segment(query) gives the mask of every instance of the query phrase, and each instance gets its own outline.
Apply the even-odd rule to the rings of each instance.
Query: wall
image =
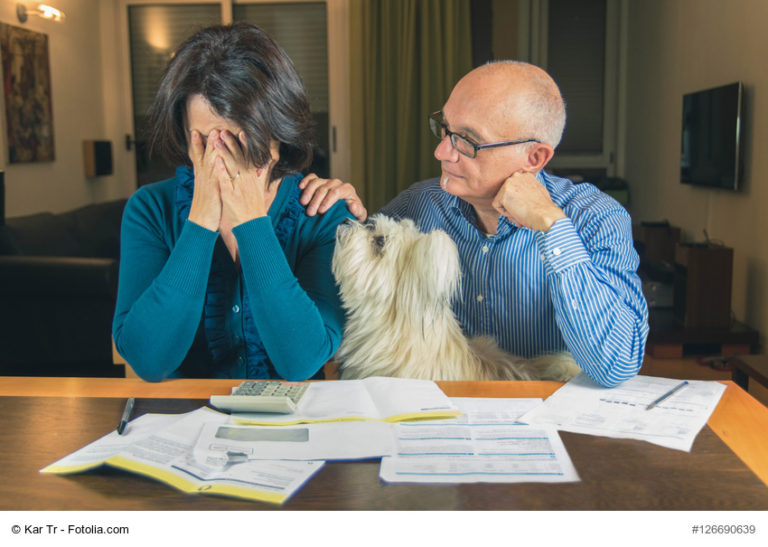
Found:
[[[120,105],[115,102],[120,95],[116,93],[115,63],[111,49],[116,40],[113,2],[96,0],[52,0],[51,4],[63,11],[67,17],[63,23],[57,23],[30,16],[26,23],[19,23],[16,14],[16,1],[0,1],[0,21],[48,35],[51,76],[55,158],[52,162],[8,164],[4,116],[0,131],[0,168],[6,171],[6,216],[11,217],[45,210],[60,212],[85,204],[108,200],[129,195],[132,190],[131,179],[124,178],[123,157],[117,122]],[[83,166],[82,140],[112,140],[115,175],[86,179]]]
[[[768,140],[768,72],[766,68],[768,4],[765,0],[647,0],[641,1],[629,0],[627,78],[626,166],[625,173],[631,188],[631,212],[635,222],[664,219],[682,228],[685,240],[704,241],[704,229],[712,240],[718,240],[734,249],[732,307],[736,318],[759,330],[763,336],[768,330],[768,247],[766,206],[768,202],[768,154],[761,153]],[[694,188],[679,183],[682,97],[684,93],[738,81],[745,83],[746,131],[745,187],[740,193]]]
[[[761,155],[759,144],[768,142],[768,80],[764,52],[768,51],[768,34],[764,27],[768,17],[768,0],[627,0],[628,14],[625,176],[631,184],[631,212],[635,221],[666,219],[683,229],[686,240],[703,240],[705,229],[710,237],[734,248],[733,309],[736,317],[764,333],[768,332],[768,238],[760,237],[766,233],[768,196],[768,155]],[[17,22],[15,1],[0,2],[0,21],[49,35],[56,159],[49,163],[7,165],[5,123],[0,124],[0,169],[6,170],[6,205],[8,217],[45,210],[62,211],[86,204],[130,195],[135,186],[132,153],[125,152],[122,141],[126,125],[124,53],[118,46],[123,37],[118,10],[119,0],[56,0],[51,2],[68,15],[61,25],[31,16],[25,24]],[[683,93],[731,82],[741,79],[746,85],[746,185],[740,194],[694,188],[679,183],[680,120]],[[87,180],[84,174],[81,148],[83,138],[112,140],[115,175]]]

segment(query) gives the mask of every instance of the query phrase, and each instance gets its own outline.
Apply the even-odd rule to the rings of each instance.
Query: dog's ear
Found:
[[[401,291],[405,286],[410,285],[409,289],[421,292],[421,299],[426,302],[434,302],[438,300],[445,300],[450,301],[457,292],[461,275],[457,247],[448,235],[443,230],[435,230],[418,238],[414,243],[409,252],[409,265],[401,280]]]

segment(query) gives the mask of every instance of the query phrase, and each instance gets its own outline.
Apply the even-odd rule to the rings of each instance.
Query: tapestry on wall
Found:
[[[0,22],[0,48],[2,55],[3,81],[8,147],[8,163],[20,163],[54,161],[53,123],[48,46],[48,36]]]

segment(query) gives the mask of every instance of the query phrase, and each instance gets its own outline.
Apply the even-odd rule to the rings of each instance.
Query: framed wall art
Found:
[[[47,35],[6,24],[0,22],[0,44],[7,131],[8,163],[21,163],[53,161],[55,157],[48,41]]]

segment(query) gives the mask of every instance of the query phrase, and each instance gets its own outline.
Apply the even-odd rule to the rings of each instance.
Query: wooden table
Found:
[[[768,386],[768,356],[764,355],[738,355],[729,359],[728,362],[732,368],[732,380],[743,389],[747,390],[749,383],[750,377],[767,388]]]
[[[732,382],[723,382],[728,386],[716,410],[688,453],[664,448],[640,441],[615,439],[561,432],[561,437],[582,480],[577,483],[478,484],[442,485],[384,484],[378,477],[379,461],[330,462],[282,507],[286,509],[445,510],[459,509],[614,510],[768,510],[768,410]],[[150,412],[182,412],[199,407],[211,393],[227,393],[237,380],[172,380],[151,384],[135,379],[51,378],[0,378],[0,510],[231,510],[280,509],[273,505],[212,496],[183,494],[164,484],[140,476],[108,468],[67,476],[41,475],[38,470],[113,430],[128,396],[138,397],[134,415]],[[562,384],[553,382],[439,382],[449,396],[516,397],[547,397]]]

